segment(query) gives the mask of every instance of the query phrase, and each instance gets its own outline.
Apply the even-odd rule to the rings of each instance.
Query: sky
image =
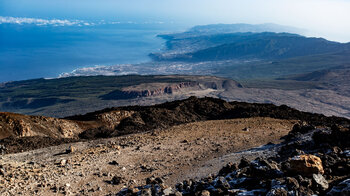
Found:
[[[308,30],[308,36],[324,37],[331,40],[345,42],[350,42],[350,0],[240,0],[48,0],[0,0],[0,16],[7,17],[28,17],[50,19],[97,20],[146,21],[159,21],[179,23],[190,25],[198,25],[220,23],[248,23],[252,24],[271,23],[292,26]]]

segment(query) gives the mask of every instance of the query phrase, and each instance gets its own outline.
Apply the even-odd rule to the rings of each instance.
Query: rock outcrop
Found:
[[[319,157],[312,155],[300,155],[298,156],[292,157],[289,163],[290,163],[290,167],[292,171],[305,176],[311,176],[314,174],[323,174],[324,172],[321,159]]]
[[[76,122],[69,120],[37,116],[31,116],[9,113],[0,113],[0,139],[8,137],[28,137],[39,136],[55,138],[72,138],[76,137],[79,133],[83,131],[82,127],[79,126]]]
[[[191,97],[185,100],[176,101],[152,106],[133,106],[110,108],[86,114],[69,117],[63,119],[35,116],[30,116],[7,113],[1,113],[0,118],[0,144],[5,146],[9,152],[15,152],[26,150],[25,146],[17,145],[9,140],[1,141],[1,139],[12,137],[18,138],[37,137],[46,137],[43,142],[39,142],[40,138],[32,139],[28,139],[30,150],[36,146],[41,147],[59,144],[61,142],[68,142],[71,140],[58,140],[52,143],[52,139],[90,139],[114,137],[124,135],[168,128],[172,126],[187,123],[200,121],[243,118],[258,117],[270,117],[278,119],[297,120],[303,121],[313,125],[322,126],[326,126],[334,124],[346,125],[350,125],[350,120],[344,118],[334,117],[327,117],[323,115],[303,112],[290,108],[284,105],[280,106],[275,106],[271,104],[257,104],[238,102],[227,102],[221,99],[209,98],[201,98]],[[315,141],[323,143],[328,138],[333,138],[335,142],[340,144],[349,145],[349,141],[346,136],[347,132],[340,129],[330,133],[321,133],[315,136]],[[295,128],[294,132],[289,137],[297,136],[299,131],[307,132],[310,128],[306,128],[299,129]],[[330,137],[323,137],[324,134]],[[10,145],[12,150],[7,147]]]
[[[99,97],[105,100],[116,100],[131,99],[143,97],[158,96],[176,93],[177,92],[184,92],[204,90],[208,89],[217,90],[227,90],[235,88],[242,88],[242,85],[232,80],[220,79],[216,78],[212,78],[208,81],[199,79],[195,83],[194,81],[175,83],[150,83],[133,86],[127,87],[120,90],[115,90],[107,94],[101,96]]]
[[[182,83],[174,84],[159,84],[153,88],[147,88],[136,86],[125,88],[121,90],[116,90],[109,93],[100,97],[103,99],[106,100],[134,99],[135,98],[144,97],[157,96],[167,94],[171,94],[184,89],[192,88],[192,90],[199,90],[200,88],[199,83],[195,82],[180,82]]]

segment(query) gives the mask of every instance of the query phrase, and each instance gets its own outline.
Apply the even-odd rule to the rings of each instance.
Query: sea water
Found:
[[[20,24],[0,24],[0,82],[20,80],[36,78],[44,78],[57,77],[60,73],[69,72],[75,69],[85,67],[89,67],[97,65],[107,65],[124,64],[145,62],[150,60],[148,54],[152,52],[156,52],[160,50],[164,47],[164,41],[156,36],[159,34],[168,33],[174,31],[179,30],[179,26],[163,23],[152,24],[118,23],[116,24],[104,24],[77,26],[63,26]]]

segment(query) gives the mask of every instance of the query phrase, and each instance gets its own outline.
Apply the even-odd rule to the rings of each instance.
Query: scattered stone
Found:
[[[121,146],[119,145],[114,145],[113,148],[119,151],[120,149],[121,151]]]
[[[210,192],[207,190],[203,190],[200,195],[203,196],[210,196]]]
[[[138,195],[137,194],[139,191],[139,189],[135,187],[133,188],[129,188],[127,192],[128,192],[134,195]]]
[[[67,162],[67,160],[63,159],[61,161],[60,159],[59,165],[63,167],[66,166]]]
[[[143,170],[140,171],[145,172],[151,172],[155,170],[156,169],[148,165],[142,165],[139,167]]]
[[[3,168],[0,169],[0,174],[1,176],[5,176],[6,174],[5,169]]]
[[[286,183],[289,190],[295,190],[299,189],[299,184],[297,180],[295,178],[291,177],[287,177],[286,179]]]
[[[72,153],[76,151],[76,148],[75,147],[71,145],[72,146],[68,146],[70,147],[66,150],[66,153]]]
[[[158,177],[154,179],[156,180],[155,181],[159,184],[163,184],[164,182],[164,180],[162,178]]]
[[[118,185],[122,183],[123,179],[122,177],[118,176],[114,176],[111,181],[111,184],[116,185]]]
[[[267,196],[288,196],[288,193],[286,189],[282,187],[278,187],[280,188],[276,188],[269,191],[266,195]]]
[[[186,139],[181,142],[182,143],[188,143],[190,142]]]
[[[5,146],[0,144],[0,154],[5,154],[7,149],[6,148]]]
[[[152,192],[150,188],[146,188],[141,191],[140,196],[152,196]]]
[[[174,194],[174,192],[172,188],[170,187],[165,189],[164,188],[163,193],[164,195],[167,196]]]
[[[320,174],[314,174],[312,175],[313,183],[314,184],[323,191],[327,189],[328,189],[329,185],[325,178]]]
[[[103,144],[99,143],[101,144],[97,144],[96,146],[97,148],[101,148],[105,145]]]
[[[114,160],[108,163],[111,165],[119,166],[118,165],[120,164],[116,161]]]
[[[150,177],[146,179],[146,184],[156,184],[157,183],[154,177]]]

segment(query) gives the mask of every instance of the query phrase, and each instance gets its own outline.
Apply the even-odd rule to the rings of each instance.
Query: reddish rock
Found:
[[[302,175],[307,176],[311,176],[314,174],[323,174],[324,172],[321,159],[319,157],[312,155],[311,155],[305,154],[307,155],[302,155],[296,156],[290,159],[290,169],[295,172]]]

